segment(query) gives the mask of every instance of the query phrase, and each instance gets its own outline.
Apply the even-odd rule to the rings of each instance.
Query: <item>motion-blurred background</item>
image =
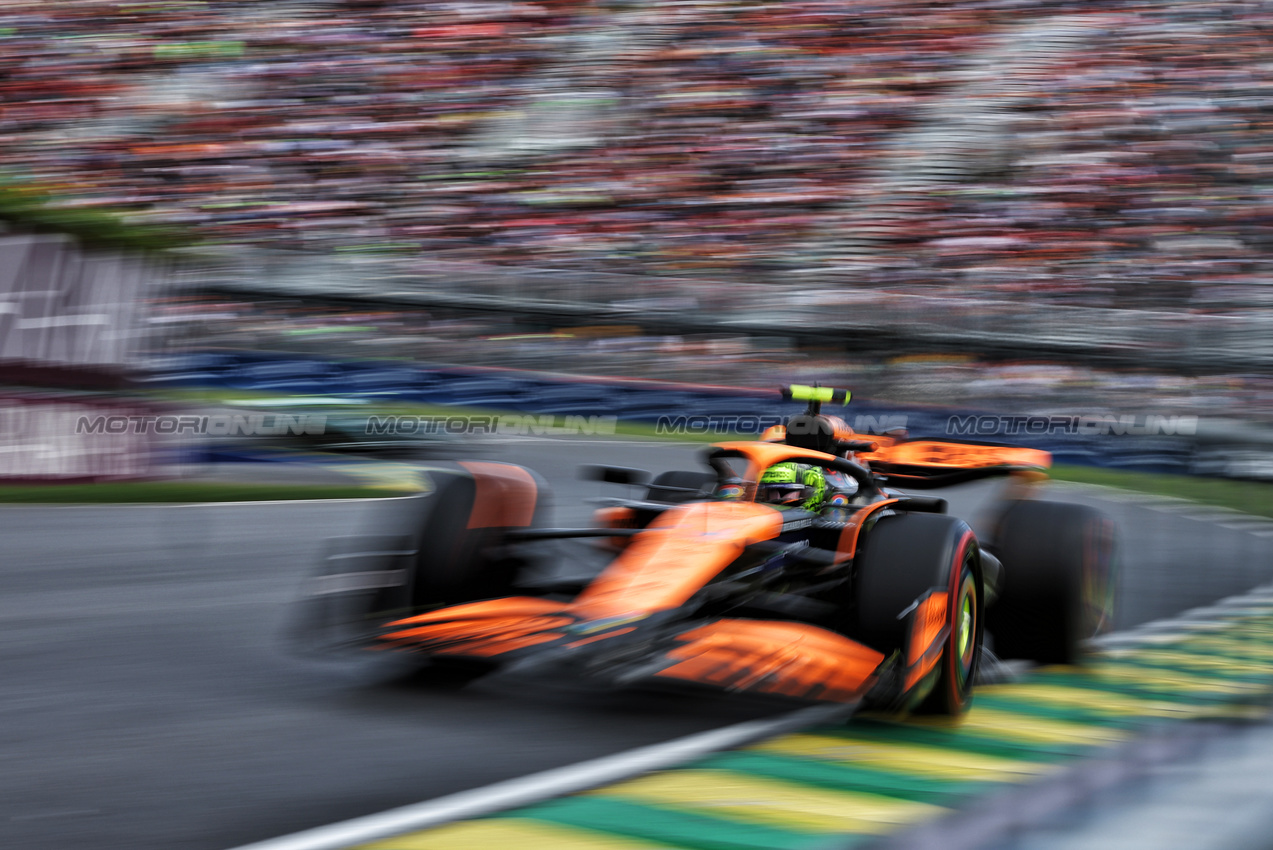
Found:
[[[603,417],[622,434],[652,436],[663,418],[699,417],[694,438],[793,412],[773,390],[792,381],[852,388],[846,419],[857,431],[1001,440],[1052,450],[1064,477],[1213,502],[1231,511],[1204,515],[1176,502],[1122,505],[1140,622],[1243,590],[1270,577],[1269,527],[1231,513],[1273,513],[1273,5],[1265,0],[539,0],[535,2],[417,2],[413,0],[0,0],[0,501],[33,500],[34,485],[93,483],[101,502],[134,498],[99,483],[147,484],[252,466],[254,482],[284,476],[273,460],[316,443],[210,436],[206,417],[248,410],[319,410],[342,448],[403,451],[404,440],[360,440],[355,412]],[[13,753],[11,845],[223,847],[501,780],[721,723],[715,708],[691,720],[635,705],[619,716],[482,701],[466,693],[357,692],[322,683],[271,657],[273,617],[321,552],[321,537],[354,527],[354,510],[335,505],[146,510],[131,514],[27,507],[6,512],[6,751]],[[1254,788],[1259,824],[1267,824],[1267,758],[1217,765],[1233,782],[1195,804],[1203,822]],[[687,449],[604,445],[590,449],[596,461],[688,463]],[[577,448],[553,443],[534,456],[566,487]],[[1024,833],[1017,846],[1094,846],[1067,821],[1047,845]],[[216,501],[204,491],[151,490],[154,501]],[[1175,795],[1128,828],[1161,821]],[[1269,846],[1264,825],[1248,842],[1197,846]],[[1139,846],[1167,846],[1162,828]]]
[[[1202,417],[1188,444],[1125,464],[1166,471],[1273,478],[1263,428],[1273,414],[1270,181],[1273,74],[1267,61],[1273,10],[1257,2],[918,2],[408,2],[49,2],[0,6],[0,200],[11,234],[4,239],[3,357],[11,383],[89,387],[80,371],[175,385],[347,394],[371,387],[407,401],[467,401],[430,394],[400,370],[376,383],[365,362],[499,367],[755,387],[805,379],[852,386],[860,399],[1011,414]],[[541,382],[504,395],[504,407],[534,410]],[[1120,451],[1080,448],[1072,459],[1118,465]],[[614,399],[592,392],[573,411],[615,412]],[[242,352],[270,352],[269,365]]]

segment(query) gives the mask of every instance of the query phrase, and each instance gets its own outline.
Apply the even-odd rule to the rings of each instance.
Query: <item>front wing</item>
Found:
[[[381,646],[442,658],[462,658],[514,665],[523,672],[531,671],[554,676],[578,676],[618,687],[657,685],[690,685],[723,691],[814,701],[849,702],[865,700],[873,704],[894,707],[908,702],[908,694],[923,686],[934,673],[948,631],[931,616],[945,605],[944,593],[933,593],[910,611],[907,646],[887,654],[827,629],[797,621],[726,618],[687,620],[670,610],[651,615],[585,620],[571,613],[571,604],[534,597],[511,597],[454,606],[386,624],[378,640]]]

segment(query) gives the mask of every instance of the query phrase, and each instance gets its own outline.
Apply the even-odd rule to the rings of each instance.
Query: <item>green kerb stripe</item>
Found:
[[[810,733],[842,738],[848,742],[860,740],[882,743],[908,743],[1012,760],[1027,760],[1047,763],[1066,759],[1089,751],[1090,747],[1075,745],[1044,745],[1004,740],[995,740],[979,735],[960,732],[956,729],[933,729],[867,720],[854,720],[846,727],[819,728]],[[1045,716],[1038,712],[1031,713]]]
[[[751,775],[778,779],[836,790],[853,790],[927,803],[949,808],[956,806],[969,798],[985,792],[987,782],[953,782],[939,779],[914,777],[865,767],[759,753],[731,752],[712,757],[698,765],[705,768],[737,771]]]
[[[1183,706],[1206,706],[1217,703],[1226,704],[1253,696],[1257,698],[1273,690],[1263,681],[1244,681],[1236,679],[1220,679],[1175,671],[1162,671],[1166,673],[1175,673],[1193,680],[1200,689],[1189,690],[1173,687],[1170,682],[1134,681],[1134,677],[1141,671],[1147,678],[1154,675],[1154,669],[1123,664],[1129,679],[1118,679],[1113,677],[1103,678],[1092,675],[1042,672],[1032,680],[1031,684],[1060,686],[1104,693],[1113,693],[1145,700],[1177,703]],[[1214,683],[1215,690],[1204,689]],[[1099,693],[1093,697],[1099,699]]]
[[[1226,669],[1232,665],[1257,667],[1267,669],[1273,656],[1273,647],[1262,641],[1239,651],[1231,651],[1201,646],[1196,642],[1149,646],[1139,646],[1107,650],[1094,657],[1099,661],[1119,661],[1128,659],[1170,665],[1174,664],[1184,669],[1192,669],[1202,666],[1218,669]]]
[[[1265,684],[1273,681],[1273,665],[1248,665],[1251,669],[1241,669],[1241,661],[1229,660],[1227,665],[1215,662],[1205,663],[1189,666],[1169,661],[1159,661],[1151,657],[1125,657],[1101,660],[1102,667],[1125,668],[1132,670],[1141,670],[1150,675],[1156,672],[1180,674],[1194,676],[1200,683],[1213,682],[1219,685],[1238,683]],[[1263,667],[1262,671],[1256,672],[1256,666]]]
[[[608,797],[582,796],[561,799],[511,813],[515,817],[596,830],[622,836],[655,841],[690,850],[815,850],[828,846],[828,835],[791,832],[771,826],[754,823],[742,823],[708,815],[644,805]],[[837,835],[836,847],[850,847],[855,837],[846,835],[842,843]]]

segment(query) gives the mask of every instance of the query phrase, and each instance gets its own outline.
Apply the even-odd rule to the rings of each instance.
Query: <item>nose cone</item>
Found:
[[[777,537],[782,528],[782,515],[776,508],[745,502],[699,502],[671,508],[654,521],[647,529],[634,537],[624,551],[570,606],[571,613],[587,621],[677,608],[739,556],[747,545]]]

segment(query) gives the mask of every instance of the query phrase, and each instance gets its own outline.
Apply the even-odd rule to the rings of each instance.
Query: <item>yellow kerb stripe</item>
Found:
[[[1120,730],[1045,718],[1034,715],[984,707],[975,704],[963,718],[939,718],[917,717],[908,719],[908,725],[933,727],[974,734],[982,737],[1033,744],[1068,744],[1101,746],[1126,740],[1127,734]]]
[[[1192,704],[1134,697],[1103,690],[1055,685],[1029,684],[984,686],[976,691],[980,696],[988,698],[1000,697],[1008,699],[1017,699],[1043,706],[1070,708],[1113,717],[1172,717],[1182,719],[1206,715],[1206,708]]]
[[[1120,683],[1157,687],[1192,694],[1246,694],[1261,693],[1269,690],[1268,685],[1256,682],[1233,681],[1210,676],[1150,667],[1141,667],[1112,664],[1100,664],[1092,667],[1090,673],[1094,679],[1101,682]]]
[[[947,810],[933,805],[857,792],[835,791],[778,780],[762,779],[727,771],[704,769],[688,769],[649,776],[617,785],[594,793],[608,797],[617,797],[654,805],[693,810],[731,820],[766,824],[797,831],[884,834],[900,826],[933,817]]]
[[[1211,636],[1192,639],[1178,647],[1185,650],[1211,651],[1224,654],[1230,657],[1248,659],[1273,660],[1273,647],[1267,642],[1267,638],[1253,639],[1245,639],[1239,636]]]
[[[890,743],[805,734],[796,734],[758,744],[754,750],[781,755],[855,764],[898,773],[959,781],[963,780],[1000,781],[1009,782],[1026,780],[1047,772],[1050,768],[1045,764],[912,744]]]
[[[515,818],[500,818],[456,823],[363,846],[355,850],[669,850],[667,845],[613,836],[597,832]]]

